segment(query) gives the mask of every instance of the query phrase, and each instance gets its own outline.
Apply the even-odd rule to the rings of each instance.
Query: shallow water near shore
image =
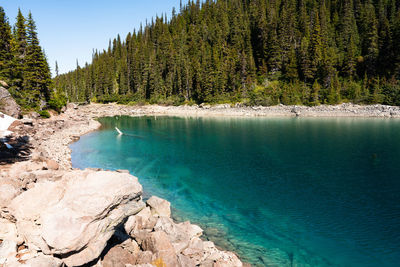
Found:
[[[138,178],[147,195],[157,195],[170,201],[174,209],[172,215],[181,220],[189,220],[202,226],[207,237],[223,248],[237,252],[243,260],[258,266],[397,266],[400,260],[400,119],[304,118],[200,118],[166,117],[116,117],[99,119],[103,126],[100,130],[84,136],[77,142],[71,145],[73,168],[97,167],[107,169],[127,169]],[[118,127],[125,135],[119,136],[114,127]]]

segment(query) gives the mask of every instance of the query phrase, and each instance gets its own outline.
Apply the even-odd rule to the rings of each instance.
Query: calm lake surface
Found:
[[[78,168],[95,167],[110,169],[129,169],[139,180],[144,187],[145,196],[156,195],[169,200],[173,207],[173,216],[179,220],[188,220],[202,226],[207,237],[223,248],[236,251],[243,260],[258,266],[399,266],[400,258],[400,120],[391,119],[307,118],[233,118],[116,117],[99,119],[103,126],[101,130],[84,136],[77,142],[71,145],[73,166]],[[114,126],[128,135],[118,136]]]

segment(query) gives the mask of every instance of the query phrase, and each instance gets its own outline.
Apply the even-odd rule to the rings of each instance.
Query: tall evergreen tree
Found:
[[[21,89],[23,81],[23,75],[25,64],[26,52],[28,43],[27,43],[26,20],[19,8],[17,17],[17,21],[13,31],[12,50],[13,51],[12,72],[13,79],[12,84],[16,89],[17,91]],[[18,99],[24,98],[21,96],[16,98]]]
[[[56,76],[59,76],[59,70],[58,63],[59,62],[55,61],[55,72]]]
[[[0,5],[0,79],[9,81],[11,77],[11,61],[12,59],[11,42],[12,37],[11,32],[11,28],[3,8]]]
[[[39,40],[37,35],[36,26],[31,13],[29,13],[27,23],[27,45],[25,62],[24,67],[23,83],[22,85],[24,90],[26,94],[27,105],[31,107],[40,107],[40,100],[48,101],[50,96],[49,88],[51,83],[51,75],[49,67],[45,56],[43,51],[39,44]]]

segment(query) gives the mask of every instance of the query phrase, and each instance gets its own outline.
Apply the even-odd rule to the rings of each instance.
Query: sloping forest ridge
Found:
[[[348,102],[371,104],[376,103],[400,105],[400,1],[394,0],[208,0],[203,2],[191,1],[185,6],[181,5],[179,15],[174,9],[170,18],[165,15],[159,16],[121,40],[120,36],[111,41],[107,50],[93,52],[93,62],[54,79],[58,95],[65,95],[69,101],[83,101],[133,103],[155,103],[164,104],[240,102],[251,105],[298,104],[312,105]]]

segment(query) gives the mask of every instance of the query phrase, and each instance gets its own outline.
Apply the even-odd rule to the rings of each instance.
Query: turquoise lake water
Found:
[[[202,226],[207,237],[223,248],[236,251],[244,261],[261,266],[399,266],[400,260],[400,120],[390,119],[307,118],[235,118],[115,117],[99,119],[103,126],[100,131],[90,133],[71,145],[73,166],[78,168],[95,167],[107,169],[129,169],[139,180],[144,187],[145,196],[157,195],[170,201],[173,206],[173,216],[179,220],[188,220]],[[128,135],[118,136],[114,126]]]

